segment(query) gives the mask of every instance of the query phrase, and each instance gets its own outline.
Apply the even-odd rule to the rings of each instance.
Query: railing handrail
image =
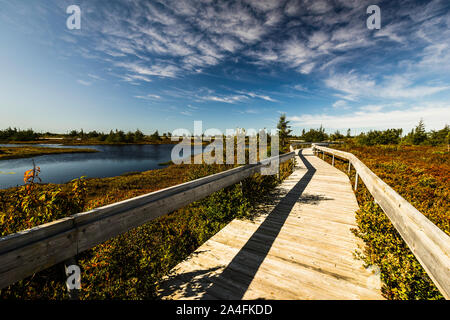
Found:
[[[376,201],[388,217],[403,239],[444,297],[450,300],[450,237],[433,223],[370,170],[364,163],[351,153],[320,146],[313,144],[313,151],[318,150],[348,160],[355,169],[357,176],[361,177],[365,185]]]
[[[64,261],[109,239],[196,201],[200,200],[217,191],[234,184],[254,174],[259,172],[273,161],[285,162],[295,157],[295,151],[265,159],[255,164],[245,165],[167,188],[67,217],[29,229],[5,236],[0,238],[0,289],[21,280],[30,275]]]

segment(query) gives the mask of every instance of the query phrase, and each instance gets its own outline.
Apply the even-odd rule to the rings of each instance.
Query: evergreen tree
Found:
[[[279,135],[280,151],[284,152],[288,150],[288,138],[289,138],[292,131],[290,128],[289,121],[286,120],[286,115],[282,114],[280,117],[277,127]]]
[[[156,141],[160,140],[160,138],[158,130],[156,130],[150,137],[150,138],[152,141]]]
[[[419,123],[414,130],[412,141],[414,145],[418,145],[421,144],[426,141],[427,137],[426,131],[425,130],[425,126],[423,121],[422,118],[419,122]]]
[[[139,129],[135,131],[134,136],[134,142],[140,142],[144,140],[144,135]]]

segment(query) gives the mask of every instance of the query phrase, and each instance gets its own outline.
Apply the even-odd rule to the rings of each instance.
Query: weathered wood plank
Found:
[[[111,238],[163,215],[183,207],[195,201],[201,200],[214,192],[236,183],[262,170],[273,161],[285,162],[291,160],[294,156],[294,151],[283,155],[266,159],[257,164],[247,165],[239,167],[192,181],[92,210],[88,212],[81,213],[33,228],[0,238],[0,288],[7,286],[32,274],[54,265],[93,247]]]
[[[361,260],[355,260],[353,253],[358,247],[359,242],[349,229],[355,227],[354,214],[358,206],[347,176],[326,163],[312,156],[311,151],[307,150],[302,153],[302,159],[297,157],[297,167],[293,174],[279,186],[276,201],[262,208],[263,214],[252,221],[246,220],[234,220],[200,247],[187,259],[174,268],[171,275],[161,284],[161,299],[213,299],[218,297],[224,299],[381,299],[379,276],[364,268]],[[192,283],[202,283],[193,290]],[[195,273],[195,279],[190,278]],[[330,175],[333,179],[327,180]],[[208,271],[215,270],[213,274]]]
[[[446,299],[450,299],[450,238],[446,233],[441,230],[395,191],[377,176],[353,154],[337,150],[319,146],[314,146],[314,149],[331,154],[350,161],[359,176],[369,191],[388,217],[407,245],[440,291]]]

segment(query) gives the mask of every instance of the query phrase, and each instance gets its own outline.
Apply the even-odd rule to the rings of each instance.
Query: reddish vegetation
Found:
[[[349,144],[337,147],[344,151],[351,152],[367,165],[378,176],[446,233],[450,235],[450,202],[449,198],[450,186],[450,157],[446,146],[403,146],[399,145],[389,146],[358,146]],[[373,198],[361,182],[356,194],[361,209],[356,214],[359,230],[354,230],[355,234],[363,239],[366,244],[362,257],[367,264],[376,264],[380,269],[382,279],[384,283],[382,290],[387,299],[439,299],[443,298],[426,273],[404,242],[379,206],[373,203]],[[336,161],[336,166],[347,173],[347,162]],[[352,170],[350,177],[354,184],[354,171]],[[327,161],[331,162],[330,157],[326,157]]]

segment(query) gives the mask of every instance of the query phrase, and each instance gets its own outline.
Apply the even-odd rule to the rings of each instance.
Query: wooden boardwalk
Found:
[[[349,230],[356,227],[355,214],[358,206],[348,178],[345,174],[313,155],[311,149],[304,149],[296,159],[296,168],[292,175],[278,187],[274,203],[263,207],[261,215],[252,221],[234,220],[200,247],[184,261],[176,266],[161,285],[160,295],[162,299],[358,299],[382,299],[380,289],[381,283],[378,275],[363,267],[363,262],[354,258],[354,251],[363,245]]]

